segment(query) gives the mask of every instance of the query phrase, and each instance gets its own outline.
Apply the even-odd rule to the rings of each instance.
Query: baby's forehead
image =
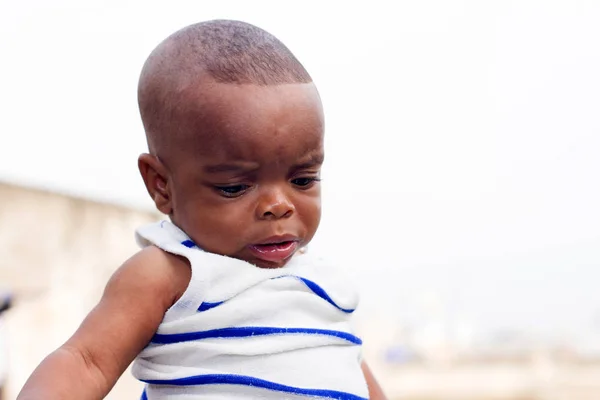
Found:
[[[177,124],[186,138],[180,145],[184,151],[198,155],[198,162],[209,163],[220,163],[233,160],[274,163],[311,156],[322,151],[324,127],[322,107],[316,88],[311,84],[295,84],[276,86],[237,85],[216,84],[192,94],[186,103],[185,112],[180,115],[181,119]]]
[[[321,100],[314,84],[291,84],[267,86],[212,83],[205,83],[193,90],[181,100],[184,112],[173,115],[183,117],[180,123],[185,125],[184,129],[192,129],[193,133],[210,138],[216,135],[220,137],[227,133],[234,138],[250,135],[256,138],[269,131],[286,132],[290,130],[303,131],[310,129],[323,131],[324,120]]]

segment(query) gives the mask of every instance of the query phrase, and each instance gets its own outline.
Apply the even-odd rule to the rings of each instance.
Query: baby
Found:
[[[166,38],[150,55],[142,70],[137,95],[150,153],[139,156],[138,165],[146,188],[157,208],[170,219],[140,228],[135,234],[142,250],[124,263],[111,278],[101,300],[70,339],[41,363],[23,388],[18,399],[102,399],[133,360],[133,374],[146,384],[142,399],[194,400],[199,399],[385,399],[361,355],[361,340],[352,333],[350,318],[358,302],[356,292],[343,280],[343,273],[305,250],[319,226],[321,211],[320,169],[324,159],[324,120],[320,97],[306,69],[276,37],[250,24],[235,21],[215,20],[188,26]]]

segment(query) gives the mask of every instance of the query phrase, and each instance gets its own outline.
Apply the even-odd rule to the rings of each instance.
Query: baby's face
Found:
[[[238,85],[215,83],[187,103],[180,124],[186,131],[185,150],[168,165],[171,195],[173,222],[183,229],[199,247],[207,251],[245,260],[260,267],[269,268],[282,267],[298,249],[306,245],[313,238],[320,221],[321,209],[320,170],[324,155],[323,148],[324,121],[321,103],[314,84],[293,84],[273,86]]]

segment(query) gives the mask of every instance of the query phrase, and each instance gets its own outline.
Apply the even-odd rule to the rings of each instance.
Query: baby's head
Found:
[[[257,27],[237,21],[210,21],[189,26],[171,35],[153,51],[144,65],[139,82],[138,99],[150,153],[139,156],[139,168],[147,189],[158,209],[169,216],[203,250],[248,261],[261,267],[282,267],[296,251],[312,239],[320,222],[321,206],[319,177],[324,155],[323,144],[324,122],[321,102],[316,88],[303,66],[279,40]]]

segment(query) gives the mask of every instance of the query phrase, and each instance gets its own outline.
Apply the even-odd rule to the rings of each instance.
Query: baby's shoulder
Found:
[[[184,258],[167,252],[155,246],[147,246],[139,251],[123,263],[121,267],[114,273],[109,284],[120,283],[119,286],[129,286],[134,290],[139,290],[152,291],[158,295],[162,295],[166,297],[167,301],[175,303],[185,291],[191,278],[191,270],[188,261]]]

